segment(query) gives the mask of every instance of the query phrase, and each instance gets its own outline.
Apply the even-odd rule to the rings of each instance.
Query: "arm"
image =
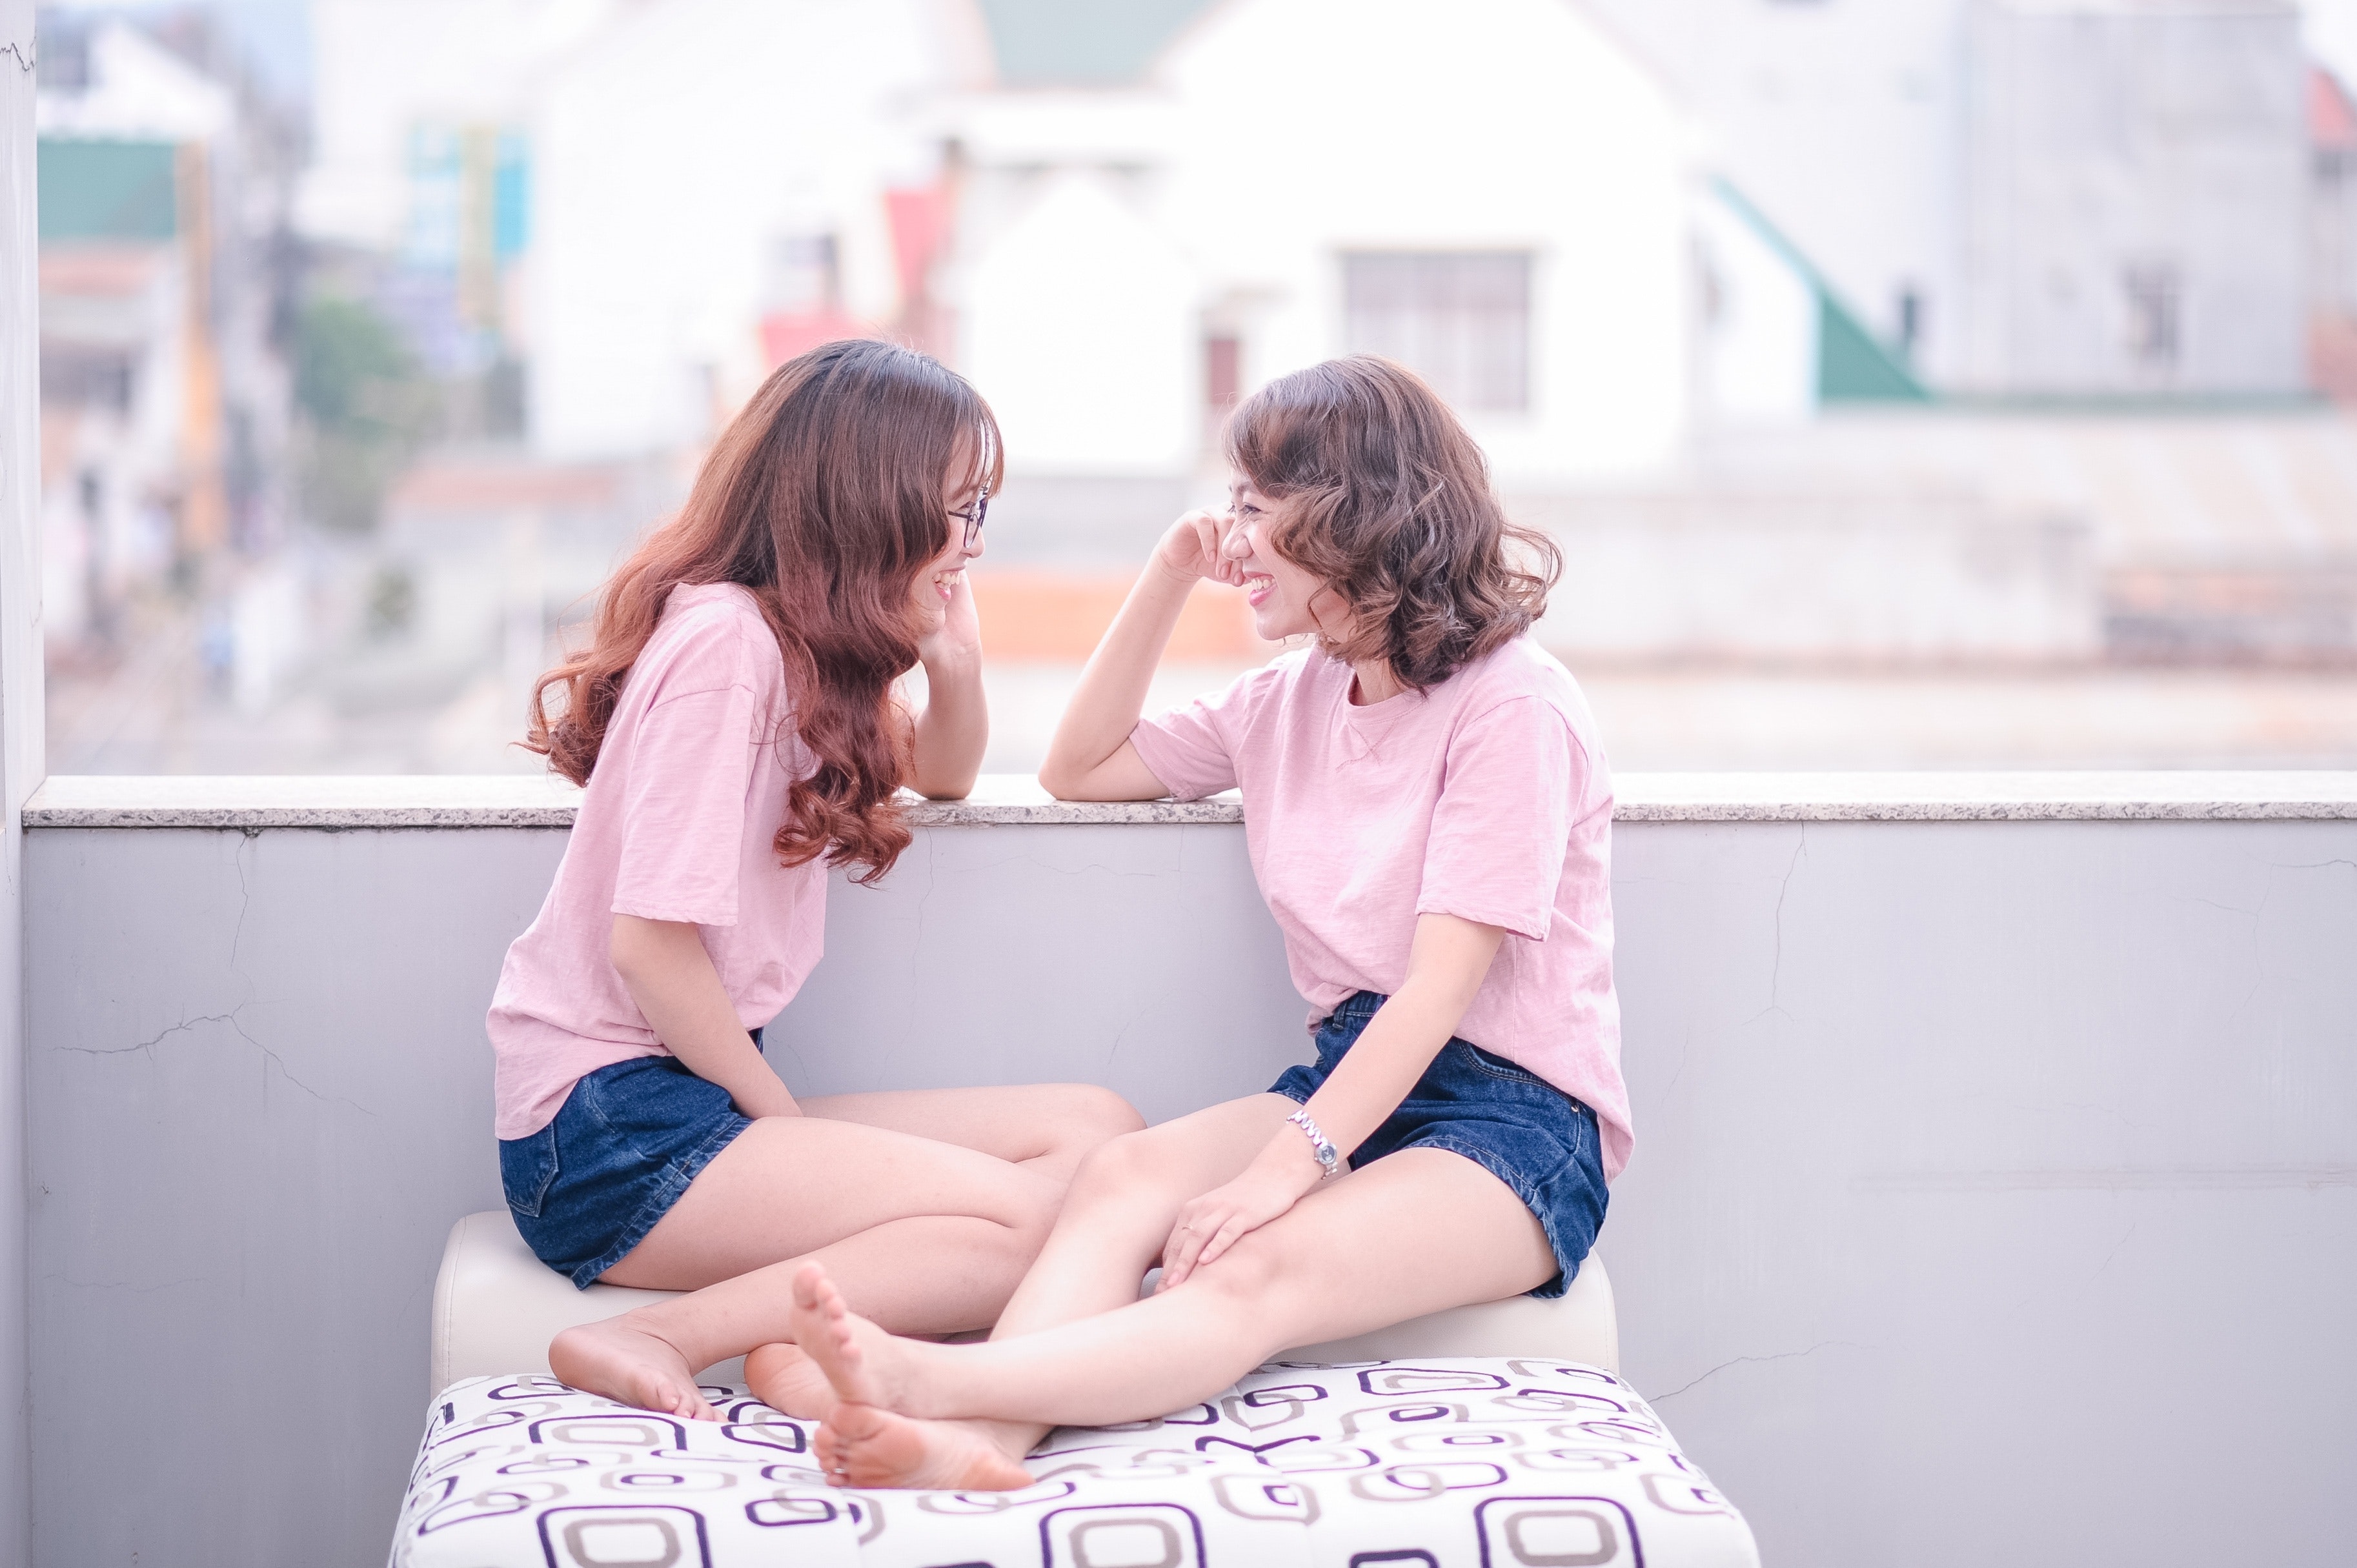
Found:
[[[1304,1108],[1339,1150],[1353,1151],[1394,1111],[1450,1037],[1481,986],[1505,931],[1445,914],[1418,916],[1405,981],[1378,1012],[1330,1076]],[[1288,1123],[1280,1128],[1243,1173],[1182,1208],[1165,1251],[1161,1290],[1174,1287],[1197,1268],[1214,1261],[1240,1238],[1287,1211],[1323,1178],[1311,1144],[1300,1128]]]
[[[920,643],[920,658],[927,673],[927,706],[913,718],[913,765],[909,786],[931,800],[963,799],[970,792],[979,771],[988,736],[987,707],[982,680],[982,650],[978,617],[970,585],[961,578],[941,628]]]
[[[1207,575],[1230,583],[1238,581],[1236,566],[1221,553],[1221,546],[1233,523],[1232,516],[1198,510],[1184,516],[1167,532],[1090,660],[1060,724],[1039,777],[1042,786],[1060,800],[1148,800],[1168,793],[1167,786],[1151,773],[1128,740],[1140,717],[1149,682],[1195,582]]]
[[[791,1095],[764,1058],[738,1020],[694,924],[615,915],[609,956],[631,997],[662,1043],[697,1076],[727,1090],[738,1112],[748,1117],[802,1114]]]

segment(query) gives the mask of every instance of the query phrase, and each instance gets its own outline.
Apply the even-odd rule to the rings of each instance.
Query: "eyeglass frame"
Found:
[[[951,510],[949,515],[964,522],[965,530],[963,547],[967,553],[972,553],[985,526],[990,492],[986,482],[979,487],[976,499],[969,508]]]

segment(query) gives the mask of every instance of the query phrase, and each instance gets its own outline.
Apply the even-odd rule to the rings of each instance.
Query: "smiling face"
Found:
[[[963,448],[951,465],[943,485],[944,545],[941,553],[922,570],[910,588],[919,617],[920,636],[929,635],[942,627],[957,589],[963,584],[967,564],[983,553],[985,541],[978,535],[970,553],[965,546],[968,519],[956,513],[969,513],[981,499],[980,484],[974,479],[967,450]]]
[[[1279,554],[1267,541],[1280,504],[1255,489],[1248,478],[1238,477],[1231,486],[1232,506],[1238,526],[1229,533],[1222,552],[1239,569],[1258,638],[1274,642],[1318,633],[1335,639],[1348,627],[1349,612],[1342,599],[1323,580]]]

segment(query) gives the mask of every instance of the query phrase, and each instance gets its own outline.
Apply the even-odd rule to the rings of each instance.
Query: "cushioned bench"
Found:
[[[682,1423],[570,1391],[545,1375],[545,1342],[560,1326],[623,1310],[658,1293],[574,1290],[525,1251],[504,1214],[471,1216],[454,1230],[436,1294],[433,1353],[437,1391],[393,1541],[394,1568],[1223,1568],[1298,1564],[1300,1568],[1757,1568],[1751,1534],[1633,1390],[1619,1380],[1610,1287],[1594,1260],[1561,1303],[1518,1300],[1439,1314],[1358,1340],[1289,1352],[1203,1405],[1117,1429],[1060,1429],[1028,1462],[1036,1484],[1023,1492],[971,1494],[835,1490],[810,1460],[810,1428],[749,1398],[725,1368],[705,1375],[722,1423]]]
[[[452,1228],[436,1284],[429,1346],[429,1394],[460,1380],[500,1373],[548,1372],[547,1344],[565,1327],[609,1317],[669,1297],[669,1293],[601,1285],[580,1291],[531,1253],[504,1209],[468,1215]],[[1609,1283],[1600,1258],[1590,1257],[1564,1297],[1550,1303],[1525,1297],[1442,1312],[1348,1341],[1301,1349],[1297,1359],[1347,1360],[1440,1355],[1536,1354],[1618,1369],[1617,1322]],[[742,1383],[741,1358],[705,1370],[706,1381]]]

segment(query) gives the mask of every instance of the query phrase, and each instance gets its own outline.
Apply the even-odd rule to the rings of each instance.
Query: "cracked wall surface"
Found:
[[[2357,822],[1645,822],[1616,831],[1619,972],[1639,1143],[1601,1240],[1619,1294],[1624,1369],[1753,1521],[1770,1561],[1825,1564],[2333,1560],[2331,1498],[2357,1442],[2357,1369],[2341,1319],[2357,1281]],[[458,1215],[500,1206],[481,1018],[503,949],[536,909],[564,844],[561,829],[368,832],[52,829],[31,833],[33,1244],[40,1565],[363,1563],[380,1560],[423,1410],[425,1315],[442,1239]],[[1110,1083],[1157,1119],[1258,1088],[1307,1049],[1302,1014],[1233,824],[927,828],[880,888],[832,890],[825,960],[768,1039],[797,1091],[1059,1079]],[[2272,1499],[2267,1509],[2190,1515],[2176,1504],[2196,1487]],[[2233,1442],[2202,1439],[2204,1412],[2233,1412]],[[307,1391],[301,1423],[282,1421],[287,1390]]]

